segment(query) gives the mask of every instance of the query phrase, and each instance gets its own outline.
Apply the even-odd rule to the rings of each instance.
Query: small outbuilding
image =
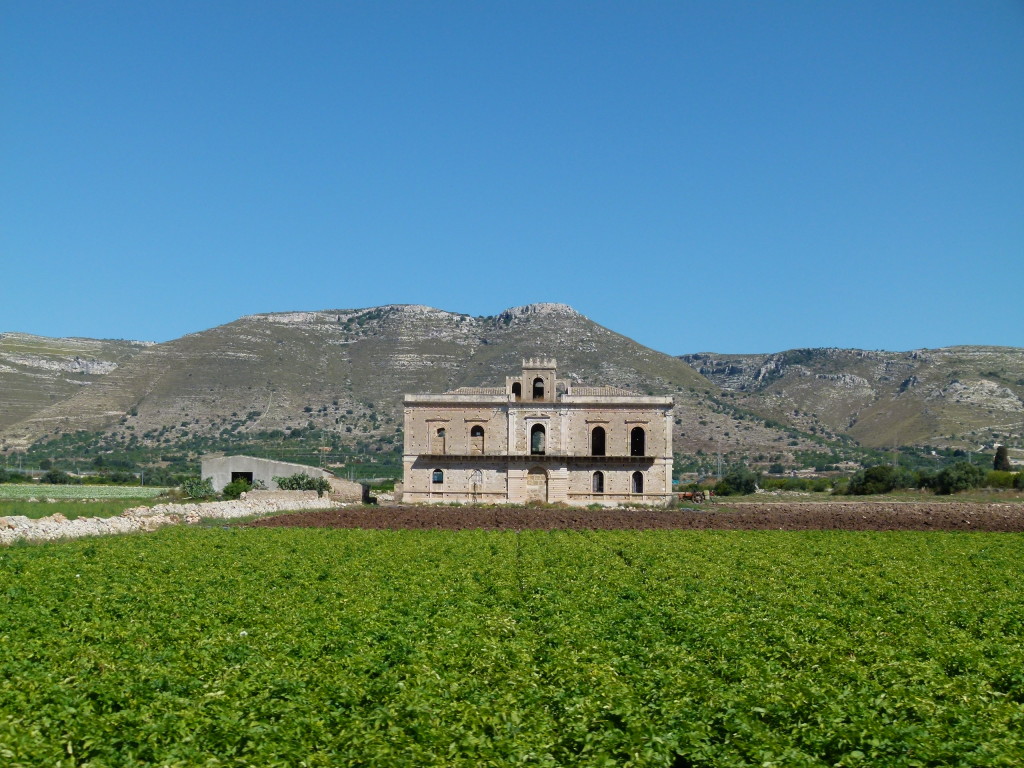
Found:
[[[227,484],[242,478],[252,485],[261,483],[269,490],[279,489],[274,477],[287,477],[302,473],[314,478],[321,477],[327,480],[331,487],[330,496],[339,501],[361,502],[367,499],[368,491],[363,485],[338,478],[329,471],[315,467],[299,464],[241,455],[233,456],[206,456],[201,459],[201,475],[203,479],[209,479],[215,491],[220,493]]]

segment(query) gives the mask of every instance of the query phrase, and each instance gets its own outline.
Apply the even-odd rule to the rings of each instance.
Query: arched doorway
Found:
[[[527,474],[527,501],[547,502],[548,488],[548,481],[547,472],[541,467],[532,467]]]

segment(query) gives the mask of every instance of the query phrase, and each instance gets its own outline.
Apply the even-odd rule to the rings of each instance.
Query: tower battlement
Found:
[[[553,358],[529,358],[527,359],[523,359],[522,365],[523,369],[535,370],[540,369],[557,369],[557,361]]]

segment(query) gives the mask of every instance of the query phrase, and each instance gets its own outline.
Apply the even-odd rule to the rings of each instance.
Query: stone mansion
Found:
[[[496,503],[559,502],[572,505],[667,504],[672,493],[672,401],[671,397],[642,396],[611,386],[582,386],[556,377],[556,360],[524,359],[520,375],[507,378],[504,387],[465,387],[441,394],[407,394],[404,398],[404,478],[401,500],[407,503],[464,502]]]

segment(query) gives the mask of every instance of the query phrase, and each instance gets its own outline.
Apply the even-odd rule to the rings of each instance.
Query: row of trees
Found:
[[[858,471],[849,481],[847,492],[856,495],[863,495],[885,493],[898,489],[931,489],[936,493],[946,495],[961,491],[984,487],[1000,489],[1024,489],[1024,473],[1015,473],[1005,470],[987,470],[968,462],[958,462],[937,472],[922,470],[915,471],[887,465],[881,465]]]
[[[713,488],[717,495],[738,495],[754,493],[758,488],[775,488],[793,490],[843,493],[853,495],[867,495],[882,494],[901,489],[930,489],[938,494],[947,495],[962,491],[985,487],[996,489],[1024,489],[1024,472],[1017,473],[996,469],[989,471],[969,462],[961,461],[937,471],[916,470],[888,465],[879,465],[858,471],[848,481],[844,478],[765,478],[743,465],[734,465]]]

